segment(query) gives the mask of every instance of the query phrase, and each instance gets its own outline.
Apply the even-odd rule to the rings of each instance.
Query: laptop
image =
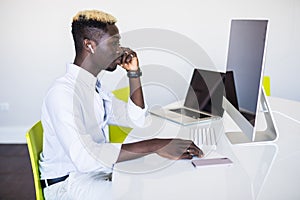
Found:
[[[224,93],[225,78],[226,74],[221,72],[211,71],[200,69],[194,69],[193,73],[187,93],[184,101],[184,105],[179,107],[172,107],[154,108],[150,110],[151,114],[158,116],[176,123],[183,125],[189,125],[214,119],[219,119],[223,116],[224,110],[222,106],[222,102]]]

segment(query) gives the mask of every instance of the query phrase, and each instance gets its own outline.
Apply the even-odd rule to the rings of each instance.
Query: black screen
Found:
[[[204,70],[200,69],[195,69],[190,84],[184,106],[197,110],[202,111],[213,114],[213,115],[222,116],[224,111],[222,107],[222,101],[224,93],[225,75],[224,73]]]

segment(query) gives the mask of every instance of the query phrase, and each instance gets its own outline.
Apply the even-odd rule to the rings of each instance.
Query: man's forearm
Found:
[[[141,84],[140,78],[139,77],[137,78],[129,78],[130,92],[130,97],[132,101],[133,102],[138,106],[143,109],[144,107],[145,109],[143,94]]]
[[[139,142],[132,143],[126,144],[122,144],[121,150],[118,158],[117,162],[121,162],[123,161],[130,160],[145,156],[155,152],[156,148],[157,148],[155,145],[155,139],[150,139],[152,140],[146,140]]]

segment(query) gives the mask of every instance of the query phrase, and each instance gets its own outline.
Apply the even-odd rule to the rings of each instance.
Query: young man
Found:
[[[73,63],[68,65],[66,74],[55,82],[49,90],[44,100],[41,119],[44,130],[43,152],[40,157],[41,182],[46,199],[108,199],[112,197],[111,186],[111,174],[113,165],[117,162],[133,159],[153,153],[171,159],[190,159],[194,156],[202,157],[203,153],[193,142],[179,139],[153,139],[127,144],[111,144],[108,135],[108,124],[130,124],[139,126],[143,125],[147,108],[144,102],[140,78],[142,74],[139,66],[137,54],[129,48],[120,47],[119,42],[120,38],[118,29],[115,24],[117,20],[112,16],[101,11],[89,10],[80,12],[73,18],[72,31],[75,47],[76,55]],[[103,90],[97,76],[102,70],[114,71],[118,65],[127,70],[130,88],[130,97],[127,104],[118,100],[110,93]]]

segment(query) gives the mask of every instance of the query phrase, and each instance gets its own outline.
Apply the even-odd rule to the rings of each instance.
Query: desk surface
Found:
[[[141,200],[146,199],[187,199],[191,198],[196,199],[269,199],[300,199],[300,175],[299,171],[300,167],[300,124],[297,122],[283,115],[284,114],[298,120],[300,119],[300,102],[296,102],[272,97],[269,100],[277,126],[279,134],[278,140],[274,142],[246,145],[232,145],[228,140],[225,134],[221,134],[218,146],[216,151],[221,154],[231,159],[235,163],[231,166],[222,166],[214,167],[194,168],[189,160],[172,161],[160,157],[154,154],[141,158],[116,164],[113,177],[113,189],[117,199]],[[153,116],[149,116],[148,126],[142,129],[134,129],[131,135],[136,139],[144,139],[152,137],[171,137],[190,138],[190,133],[187,127],[182,127],[173,123]],[[224,133],[227,129],[224,121],[228,122],[229,118],[226,114],[222,121],[212,122],[213,123],[220,123],[220,132]],[[204,124],[204,128],[212,124]],[[205,152],[209,154],[210,150],[208,148]]]

